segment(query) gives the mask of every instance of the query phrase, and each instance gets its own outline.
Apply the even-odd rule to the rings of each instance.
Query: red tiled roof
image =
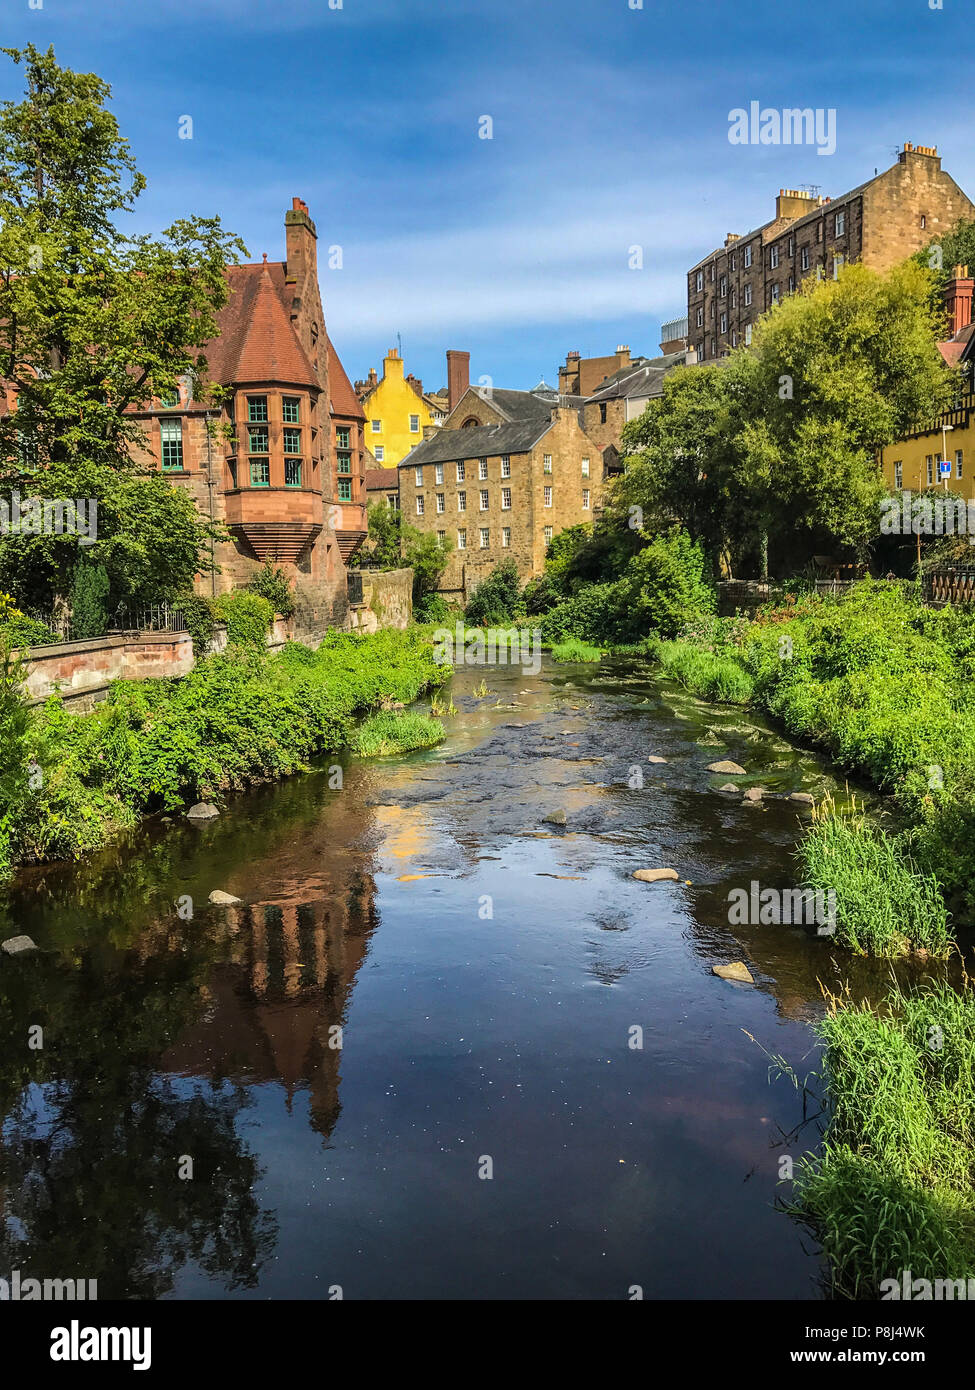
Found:
[[[332,342],[326,332],[330,410],[333,415],[364,420],[366,417]]]
[[[219,383],[275,381],[318,388],[320,383],[290,320],[284,263],[269,263],[227,267],[225,272],[230,289],[230,298],[218,316],[220,335],[208,343],[205,350],[211,379]]]
[[[365,486],[367,491],[378,490],[398,490],[398,468],[392,468],[378,467],[365,470]]]

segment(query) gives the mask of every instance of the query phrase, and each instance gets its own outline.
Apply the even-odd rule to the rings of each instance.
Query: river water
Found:
[[[824,766],[735,710],[707,707],[623,658],[595,666],[457,670],[446,743],[420,755],[342,764],[341,780],[328,768],[233,799],[215,823],[153,822],[89,862],[25,872],[5,897],[2,935],[27,931],[42,949],[29,959],[0,958],[0,1275],[97,1278],[99,1298],[495,1298],[660,1298],[820,1298],[822,1269],[814,1240],[778,1208],[780,1162],[817,1146],[817,1103],[786,1079],[769,1079],[769,1053],[783,1057],[802,1079],[820,1065],[810,1024],[821,1014],[820,982],[881,992],[890,968],[859,963],[798,926],[728,926],[730,889],[794,884],[791,858],[803,810],[782,799],[745,807],[706,766],[729,757],[770,790],[837,790]],[[742,959],[756,976],[753,987],[715,978],[710,966]],[[634,882],[634,868],[674,866],[681,882]],[[241,897],[241,907],[210,907],[213,888]],[[561,809],[565,828],[544,819]]]

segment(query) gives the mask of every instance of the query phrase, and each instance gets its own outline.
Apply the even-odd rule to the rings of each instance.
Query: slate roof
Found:
[[[474,387],[475,394],[489,405],[493,405],[509,422],[550,419],[552,408],[560,404],[567,407],[581,407],[586,398],[579,396],[560,396],[556,390],[549,388],[546,394],[537,394],[537,389],[533,391],[506,390],[494,388],[489,391]]]
[[[612,399],[661,394],[663,378],[670,369],[683,361],[686,354],[682,351],[652,359],[642,358],[634,365],[621,369],[606,379],[589,398],[592,403]]]
[[[457,429],[441,429],[434,435],[418,444],[398,465],[400,469],[424,464],[473,459],[507,453],[523,453],[529,451],[551,427],[550,411],[542,417],[519,420],[509,423]]]

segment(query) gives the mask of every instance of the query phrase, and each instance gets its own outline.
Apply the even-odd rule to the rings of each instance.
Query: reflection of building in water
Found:
[[[207,987],[208,1010],[162,1058],[165,1070],[247,1082],[280,1081],[286,1089],[289,1110],[296,1090],[309,1087],[311,1126],[327,1137],[338,1118],[340,1053],[330,1029],[342,1024],[351,987],[376,922],[373,904],[374,884],[363,868],[355,867],[339,882],[327,886],[318,875],[302,874],[276,884],[273,897],[226,909],[227,948],[224,961],[214,968]],[[301,902],[302,889],[307,895],[310,878],[321,895]]]

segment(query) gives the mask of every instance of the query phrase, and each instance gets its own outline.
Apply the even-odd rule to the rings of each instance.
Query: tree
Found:
[[[784,553],[792,554],[811,541],[854,548],[862,555],[878,534],[883,484],[875,461],[880,448],[902,436],[919,421],[934,418],[952,401],[957,375],[945,366],[935,344],[941,322],[930,301],[931,273],[911,260],[882,275],[857,264],[844,268],[835,282],[809,281],[758,321],[751,347],[734,350],[724,366],[680,369],[665,379],[663,395],[623,435],[631,451],[617,505],[636,505],[645,511],[644,523],[662,516],[676,518],[715,555],[725,545],[738,560],[751,552],[761,566],[766,537],[773,533]]]
[[[132,412],[172,393],[180,381],[191,381],[197,400],[218,393],[207,384],[204,345],[217,334],[217,314],[229,295],[223,267],[247,249],[214,218],[179,219],[159,237],[124,235],[116,221],[131,209],[146,184],[107,104],[111,88],[97,76],[59,68],[52,48],[45,53],[32,47],[0,50],[26,70],[26,100],[0,103],[0,374],[16,394],[16,410],[0,420],[0,481],[27,494],[61,498],[96,497],[99,502],[97,557],[107,567],[114,597],[132,597],[132,572],[114,561],[146,546],[146,512],[157,530],[155,554],[166,551],[171,531],[184,584],[208,565],[209,524],[200,517],[190,527],[185,498],[133,454],[147,443]],[[34,603],[68,592],[80,549],[75,535],[4,537],[2,548],[17,545],[17,560],[37,586]]]

